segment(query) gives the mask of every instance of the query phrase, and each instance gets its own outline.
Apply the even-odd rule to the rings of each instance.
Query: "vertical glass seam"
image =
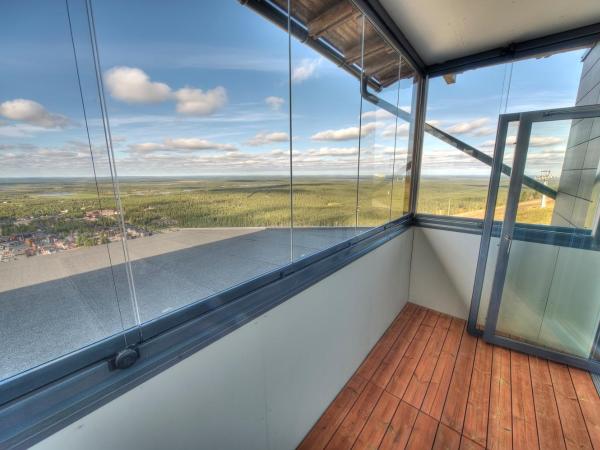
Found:
[[[356,194],[355,219],[355,233],[359,232],[358,231],[359,202],[360,174],[361,146],[362,136],[362,118],[363,102],[362,89],[363,77],[365,76],[364,61],[364,49],[365,17],[363,13],[362,18],[361,45],[361,76],[359,90],[360,99],[359,116],[358,150],[357,155],[357,171]]]
[[[294,206],[293,171],[293,147],[292,140],[293,130],[292,115],[293,111],[292,104],[292,60],[291,37],[291,4],[292,0],[288,0],[287,5],[287,16],[288,52],[288,101],[289,143],[289,159],[290,193],[290,261],[294,261]]]
[[[103,210],[98,181],[96,166],[90,134],[84,97],[78,60],[75,42],[69,5],[69,0],[65,0],[70,39],[71,39],[77,81],[81,102],[82,111],[83,115],[90,156],[99,208]],[[125,331],[125,324],[115,278],[115,273],[109,246],[109,242],[106,242],[106,247],[115,296],[122,331]],[[127,347],[127,335],[123,335],[125,344]]]
[[[393,161],[392,168],[392,173],[390,195],[389,220],[390,223],[392,220],[393,198],[394,189],[394,185],[396,158],[397,143],[398,127],[398,114],[395,114],[395,120],[394,143]],[[399,55],[398,80],[398,86],[397,95],[396,108],[399,109],[400,103],[400,94],[402,61],[402,57]]]
[[[128,280],[134,316],[138,327],[141,323],[140,316],[130,258],[129,256],[124,218],[124,212],[121,200],[113,148],[107,109],[104,92],[100,62],[96,36],[95,24],[91,0],[86,0],[86,8],[90,33],[90,37],[96,75],[96,82],[99,95],[103,126],[111,175],[116,203],[120,217],[120,223],[123,235],[122,243],[125,260],[125,264]],[[139,333],[140,341],[142,338],[140,328]]]

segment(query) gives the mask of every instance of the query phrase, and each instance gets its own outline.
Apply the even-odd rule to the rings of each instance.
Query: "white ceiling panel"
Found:
[[[427,65],[444,62],[448,60],[507,45],[591,24],[600,23],[600,0],[379,0]]]

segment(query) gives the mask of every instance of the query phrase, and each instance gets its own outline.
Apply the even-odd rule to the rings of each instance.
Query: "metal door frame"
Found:
[[[595,372],[600,374],[600,361],[592,360],[593,348],[589,358],[578,357],[537,345],[523,342],[496,334],[498,318],[516,220],[519,199],[522,187],[532,126],[533,123],[566,120],[586,119],[600,117],[600,105],[588,105],[574,107],[500,115],[499,123],[494,155],[494,161],[486,209],[486,213],[473,294],[475,302],[472,302],[469,320],[469,328],[475,328],[493,225],[493,221],[498,191],[508,124],[515,121],[519,121],[519,127],[510,180],[508,198],[500,236],[499,250],[492,285],[490,301],[483,336],[486,342]]]

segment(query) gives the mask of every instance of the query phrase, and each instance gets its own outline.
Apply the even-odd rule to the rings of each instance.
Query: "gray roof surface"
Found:
[[[30,257],[0,264],[0,380],[49,361],[114,334],[135,324],[134,308],[127,279],[122,243],[112,243],[105,246],[75,249],[51,255]],[[163,314],[226,289],[289,263],[291,250],[289,229],[241,228],[220,228],[216,229],[182,229],[128,241],[128,251],[130,256],[139,313],[142,323]],[[355,228],[295,228],[294,233],[294,260],[318,251],[357,235]]]

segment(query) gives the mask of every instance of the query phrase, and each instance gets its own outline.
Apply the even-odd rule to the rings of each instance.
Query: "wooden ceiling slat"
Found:
[[[369,60],[364,62],[364,66],[365,72],[369,75],[375,75],[380,72],[384,72],[394,65],[398,68],[400,61],[399,55],[394,53],[390,54],[387,52],[382,52],[380,56],[378,53],[376,58],[369,58]]]
[[[369,41],[365,42],[364,57],[368,57],[378,52],[387,47],[387,44],[381,38],[376,38]],[[358,44],[343,53],[348,63],[359,63],[361,59],[362,43]]]
[[[354,12],[353,6],[346,0],[342,0],[333,4],[320,14],[307,23],[308,32],[311,37],[317,37],[323,34],[327,30],[351,18]]]
[[[348,65],[361,64],[362,38],[362,12],[348,0],[291,0],[291,9],[293,17],[305,26],[310,37],[315,40],[322,39],[339,51]],[[397,66],[401,56],[377,31],[368,21],[365,32],[365,41],[364,62],[368,75],[376,78],[384,88],[396,82],[399,78],[409,78],[414,76],[414,71],[410,65],[403,60],[400,72],[390,69]],[[283,9],[287,9],[287,0],[271,0]]]

